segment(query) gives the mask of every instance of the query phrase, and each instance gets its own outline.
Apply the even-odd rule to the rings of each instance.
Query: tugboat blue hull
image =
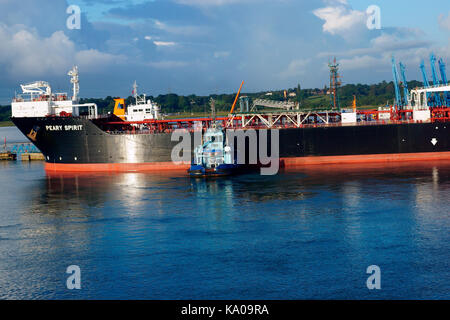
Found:
[[[214,177],[227,176],[232,175],[238,173],[239,170],[241,166],[234,164],[223,164],[216,167],[217,168],[212,168],[208,169],[202,166],[198,165],[192,165],[188,172],[191,177]]]

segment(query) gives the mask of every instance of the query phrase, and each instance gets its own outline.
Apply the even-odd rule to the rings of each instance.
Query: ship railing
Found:
[[[450,82],[449,84],[440,84],[430,85],[427,87],[420,87],[413,89],[416,90],[425,90],[435,88],[448,87],[450,86]]]
[[[14,99],[13,97],[13,102],[35,102],[48,101],[50,100],[50,96],[48,94],[44,93],[23,93],[21,94],[17,94]],[[67,93],[52,93],[51,101],[67,101],[68,97]]]
[[[397,124],[429,123],[433,121],[430,120],[426,121],[417,121],[411,119],[407,120],[387,120],[365,121],[359,121],[355,123],[347,123],[337,122],[325,124],[326,123],[317,123],[303,124],[297,127],[290,124],[274,124],[270,129],[289,129],[302,128],[339,127],[362,126],[390,125]],[[155,129],[151,129],[121,130],[107,130],[106,133],[113,135],[143,135],[163,133],[171,133],[178,129],[176,128],[166,128],[162,130]],[[227,129],[236,130],[261,130],[268,129],[266,125],[262,124],[257,125],[249,126],[244,127],[238,125]],[[450,117],[443,117],[441,118],[436,118],[433,120],[440,121],[446,121],[450,120]],[[197,130],[191,129],[182,129],[192,133]]]
[[[391,119],[369,120],[360,119],[356,122],[344,123],[340,121],[335,121],[326,123],[324,122],[306,122],[299,125],[298,126],[290,123],[277,123],[273,124],[272,128],[298,128],[319,127],[330,127],[349,126],[353,126],[357,125],[361,126],[370,125],[382,125],[404,123],[410,123],[419,122],[412,119],[398,119],[400,120]],[[245,126],[252,128],[256,127],[261,128],[267,128],[266,124],[260,123],[259,125],[253,126]]]
[[[111,115],[105,114],[102,114],[94,116],[90,115],[80,115],[73,118],[75,118],[91,120],[100,119],[107,119],[111,117]]]

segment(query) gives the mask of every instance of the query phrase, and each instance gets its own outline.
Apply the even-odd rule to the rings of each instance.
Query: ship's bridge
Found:
[[[137,90],[138,86],[135,80],[133,87],[133,91],[135,99],[135,104],[128,106],[127,110],[126,119],[128,121],[140,121],[151,120],[155,119],[155,120],[159,119],[160,113],[160,107],[154,102],[149,99],[147,100],[145,94],[139,95]]]

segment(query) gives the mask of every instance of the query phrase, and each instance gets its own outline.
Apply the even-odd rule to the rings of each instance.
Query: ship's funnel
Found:
[[[125,100],[123,99],[114,99],[115,103],[114,110],[114,115],[115,115],[123,120],[125,120]]]

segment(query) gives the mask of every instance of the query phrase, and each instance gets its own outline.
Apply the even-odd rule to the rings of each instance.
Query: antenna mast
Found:
[[[138,91],[137,90],[138,86],[136,80],[135,81],[133,85],[133,93],[136,100],[137,100],[138,95]]]
[[[145,104],[146,102],[146,95],[144,94],[141,96],[138,95],[138,89],[137,91],[138,86],[136,80],[133,85],[133,90],[132,92],[134,96],[136,103],[136,105]]]
[[[216,116],[215,101],[212,97],[210,100],[211,111],[212,123],[213,123],[212,127],[215,128],[216,124],[215,121],[216,123]]]
[[[78,101],[79,87],[79,77],[78,68],[79,67],[75,66],[68,72],[68,76],[71,76],[71,82],[73,85],[73,95],[72,100],[74,101]]]

